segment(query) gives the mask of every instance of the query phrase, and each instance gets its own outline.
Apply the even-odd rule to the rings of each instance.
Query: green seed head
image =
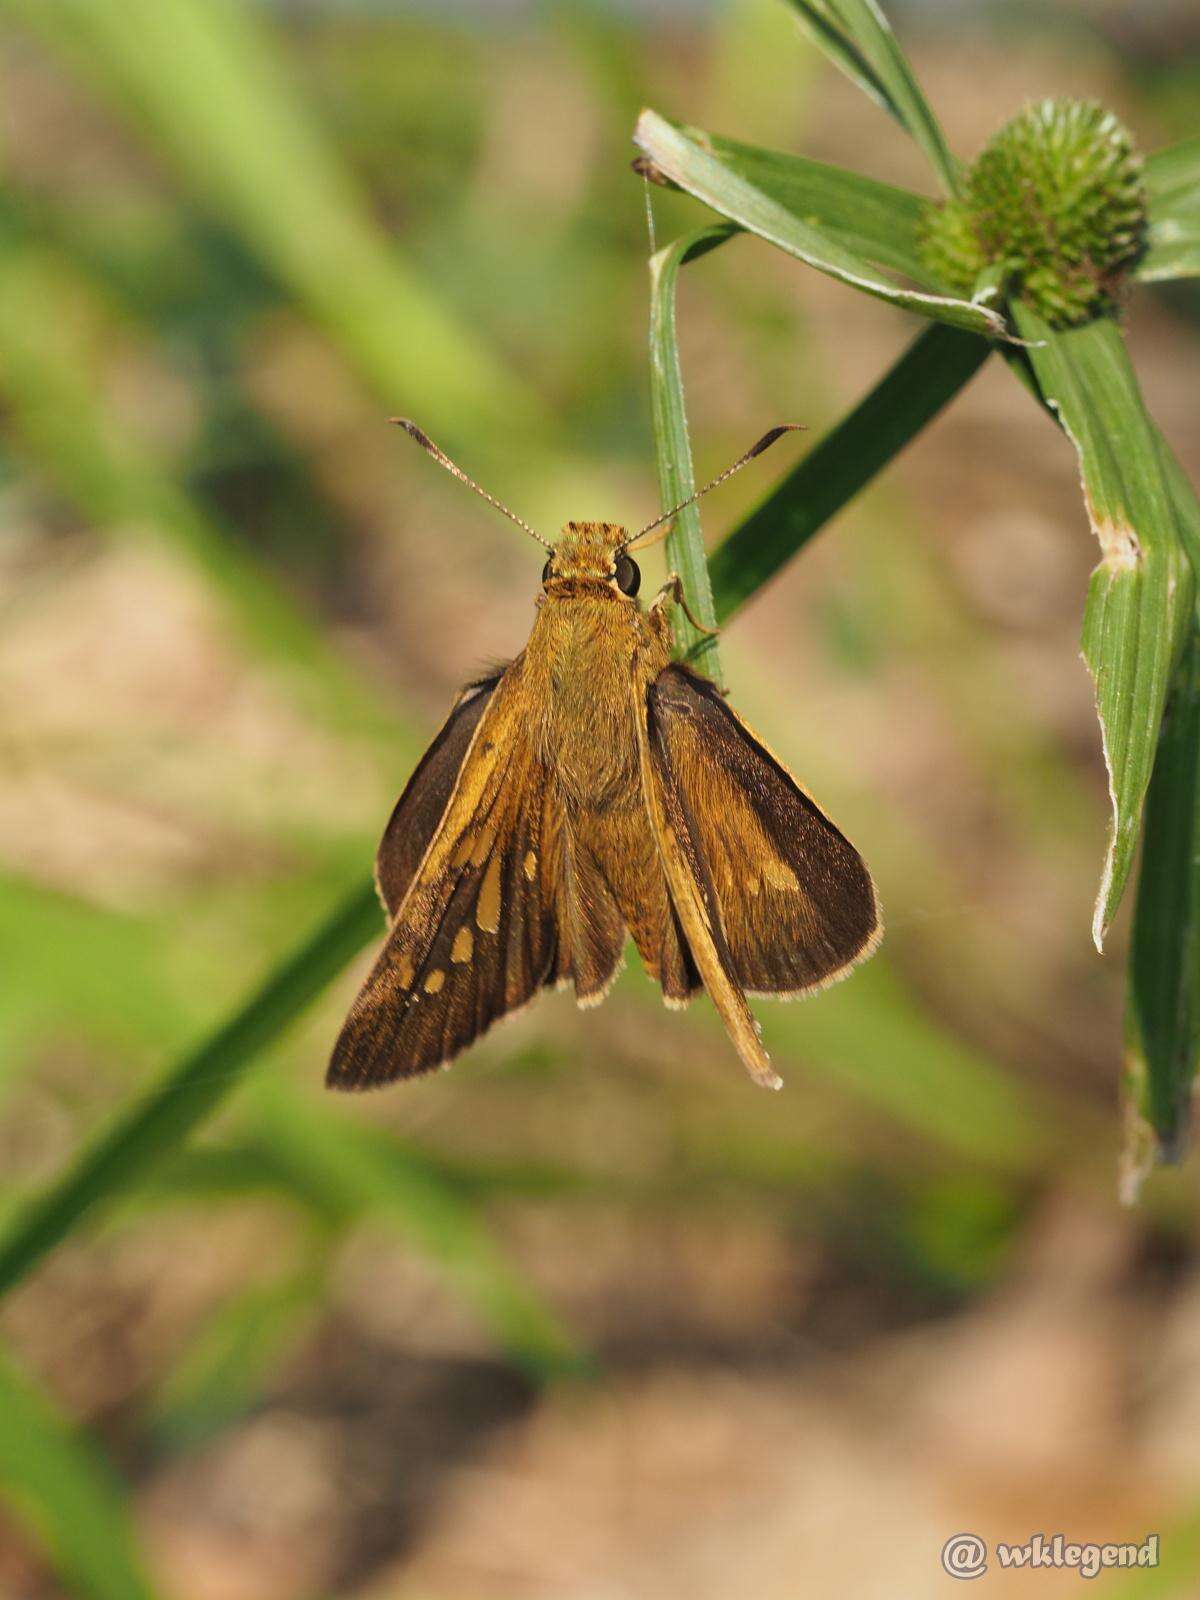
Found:
[[[962,197],[928,208],[923,227],[920,253],[929,271],[955,291],[969,295],[985,267],[1000,267],[1008,292],[1022,296],[1047,320],[1057,326],[1078,324],[1115,307],[1122,280],[1142,249],[1147,220],[1141,161],[1124,126],[1098,103],[1048,99],[1025,109],[996,134],[964,176]]]

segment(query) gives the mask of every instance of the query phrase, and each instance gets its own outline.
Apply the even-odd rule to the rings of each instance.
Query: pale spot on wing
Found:
[[[758,877],[751,875],[746,880],[746,888],[751,896],[756,897],[761,893],[761,882]]]
[[[493,855],[487,868],[480,891],[475,920],[479,930],[493,933],[497,932],[500,924],[501,897],[500,876],[500,855]]]
[[[451,957],[452,962],[460,964],[469,962],[472,958],[474,941],[470,928],[464,926],[457,932],[452,946]]]
[[[425,992],[432,994],[438,993],[444,985],[446,974],[442,969],[434,969],[427,974],[424,983]]]
[[[496,839],[496,833],[494,828],[485,828],[479,836],[470,856],[471,864],[475,866],[481,866],[491,853]]]
[[[529,850],[526,854],[523,864],[524,873],[528,881],[533,881],[537,870],[537,858],[536,854],[533,850]]]
[[[401,989],[407,989],[411,985],[414,975],[414,969],[412,961],[408,956],[404,956],[399,963],[397,970],[397,980]]]
[[[475,836],[469,833],[464,833],[458,844],[452,857],[452,866],[461,867],[469,861],[476,842]]]
[[[777,859],[768,859],[763,865],[763,874],[769,884],[776,889],[791,891],[799,890],[799,882],[793,870],[785,863]]]

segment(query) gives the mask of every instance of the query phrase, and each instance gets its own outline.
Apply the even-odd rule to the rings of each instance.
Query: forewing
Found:
[[[751,993],[797,995],[832,982],[872,951],[881,933],[876,895],[869,873],[856,850],[730,708],[713,684],[682,666],[672,665],[659,674],[647,692],[647,732],[651,760],[670,799],[680,843],[699,879],[700,891],[720,929],[715,930],[730,975]]]
[[[635,724],[644,795],[672,905],[685,941],[690,965],[695,968],[749,1074],[764,1087],[781,1089],[782,1081],[772,1068],[744,993],[732,971],[732,963],[712,890],[692,836],[680,796],[662,760],[651,753],[650,691],[635,679]],[[666,984],[663,996],[671,998]]]
[[[491,692],[489,703],[478,715],[441,818],[398,904],[386,946],[357,998],[333,1052],[327,1080],[331,1087],[360,1090],[424,1072],[449,1061],[500,1016],[525,1004],[554,973],[557,941],[553,901],[560,872],[561,828],[548,771],[536,756],[524,708],[519,667],[513,666]]]
[[[376,861],[376,884],[390,920],[394,918],[443,817],[476,728],[503,673],[498,672],[468,686],[459,697],[445,723],[416,768],[395,807],[380,844]]]

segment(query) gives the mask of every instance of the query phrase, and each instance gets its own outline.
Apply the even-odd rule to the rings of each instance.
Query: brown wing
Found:
[[[442,819],[474,732],[503,673],[499,671],[464,688],[447,720],[412,775],[394,809],[379,847],[376,862],[376,884],[390,921],[395,916]]]
[[[732,974],[733,965],[714,897],[688,825],[680,797],[661,760],[651,754],[651,715],[649,690],[640,689],[635,679],[636,711],[635,720],[644,795],[671,901],[686,943],[687,953],[750,1075],[762,1086],[778,1090],[783,1082],[771,1067],[758,1028],[743,991]],[[670,996],[664,983],[664,999]]]
[[[548,769],[537,759],[525,715],[518,660],[488,692],[486,705],[463,701],[416,774],[389,826],[381,853],[380,885],[390,905],[406,875],[409,883],[395,902],[394,918],[385,948],[356,1000],[334,1050],[326,1082],[333,1088],[362,1089],[420,1073],[447,1062],[497,1018],[524,1005],[544,982],[563,972],[557,954],[556,900],[561,879],[562,824]],[[421,838],[459,743],[465,744],[438,822],[423,849]],[[413,819],[413,839],[402,836],[405,817]]]
[[[872,952],[882,932],[872,878],[858,853],[733,711],[710,681],[677,664],[662,671],[647,692],[647,736],[651,762],[660,777],[668,819],[697,881],[724,967],[739,987],[751,993],[797,995],[830,983]]]
[[[389,938],[336,1043],[326,1082],[333,1088],[370,1088],[447,1063],[496,1019],[526,1004],[543,984],[573,980],[581,1005],[602,999],[619,965],[625,936],[625,922],[593,853],[572,836],[551,768],[540,758],[523,687],[523,657],[502,674],[466,690],[397,804],[378,852],[377,881],[392,921]]]

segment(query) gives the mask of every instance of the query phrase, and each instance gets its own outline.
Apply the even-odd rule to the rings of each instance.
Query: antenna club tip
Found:
[[[750,458],[756,457],[772,445],[781,437],[789,431],[806,431],[805,425],[790,422],[775,426],[766,433],[752,448],[750,452]]]
[[[409,418],[398,416],[388,418],[389,423],[399,427],[417,442],[428,449],[432,443],[427,434],[414,422]]]

